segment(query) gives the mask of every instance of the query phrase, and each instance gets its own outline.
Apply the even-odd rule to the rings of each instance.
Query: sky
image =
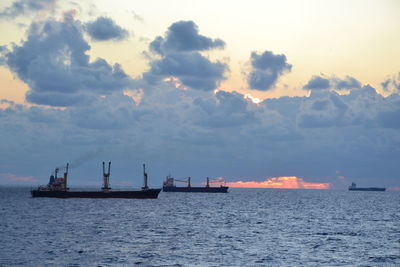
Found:
[[[345,189],[352,181],[361,186],[380,186],[395,190],[400,188],[400,174],[398,167],[400,154],[400,2],[395,0],[365,1],[177,1],[104,1],[17,0],[0,2],[0,185],[33,185],[46,183],[53,169],[70,163],[70,185],[101,185],[101,161],[112,161],[111,186],[141,186],[141,163],[147,163],[150,186],[160,186],[163,179],[170,174],[179,179],[191,176],[194,183],[202,184],[207,176],[225,180],[232,187],[297,188],[312,189]]]

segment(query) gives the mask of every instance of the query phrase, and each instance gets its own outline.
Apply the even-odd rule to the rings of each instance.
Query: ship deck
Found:
[[[227,193],[229,187],[184,187],[168,186],[164,186],[163,189],[164,192],[184,192],[203,193]]]

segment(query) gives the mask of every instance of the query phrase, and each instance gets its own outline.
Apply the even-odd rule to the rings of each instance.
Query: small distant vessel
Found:
[[[192,187],[191,184],[191,177],[189,177],[185,180],[178,180],[173,178],[169,175],[163,183],[163,191],[166,192],[185,192],[206,193],[227,193],[229,187],[221,185],[218,187],[212,187],[211,188],[210,183],[215,181],[210,182],[210,178],[208,176],[207,178],[207,182],[205,187]],[[187,183],[187,186],[183,187],[178,187],[173,183],[176,182],[174,181]]]
[[[363,188],[357,187],[355,183],[352,183],[349,187],[348,189],[351,191],[384,191],[387,189],[385,188],[381,188],[373,187]]]
[[[157,198],[162,188],[156,189],[152,189],[148,187],[147,183],[148,177],[145,168],[145,163],[143,166],[144,186],[139,190],[111,190],[109,183],[111,161],[108,165],[108,172],[105,171],[105,164],[103,161],[103,187],[98,191],[70,191],[68,187],[67,187],[68,169],[69,164],[66,165],[66,171],[63,177],[57,177],[59,170],[58,168],[55,169],[54,176],[53,173],[50,177],[50,180],[47,186],[39,186],[37,189],[31,190],[32,197],[39,197],[62,198],[135,198],[139,199],[152,198]]]

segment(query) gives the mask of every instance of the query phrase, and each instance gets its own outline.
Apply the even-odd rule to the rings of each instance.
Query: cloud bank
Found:
[[[227,182],[227,186],[231,187],[240,188],[267,188],[288,189],[329,189],[332,185],[329,183],[317,183],[307,182],[302,178],[300,178],[293,176],[289,177],[275,177],[267,179],[263,181],[247,181]]]
[[[385,97],[368,85],[363,86],[353,78],[321,77],[328,80],[328,88],[311,90],[310,96],[267,99],[257,104],[241,93],[215,90],[229,67],[217,61],[212,61],[202,54],[211,49],[222,48],[222,41],[201,35],[193,21],[173,23],[164,36],[155,38],[149,49],[153,51],[148,70],[142,78],[134,79],[124,72],[119,64],[111,65],[104,59],[89,59],[90,44],[84,39],[82,24],[69,13],[60,21],[52,19],[32,23],[25,40],[2,51],[4,63],[15,75],[30,87],[25,99],[35,106],[18,104],[8,100],[0,100],[0,167],[3,173],[12,173],[21,176],[32,176],[42,182],[47,182],[47,173],[55,167],[77,158],[81,158],[91,151],[96,151],[95,159],[115,162],[112,177],[117,181],[137,181],[141,187],[140,170],[142,162],[148,163],[151,184],[160,185],[165,175],[171,172],[178,177],[192,176],[194,182],[201,181],[208,176],[223,176],[229,181],[256,182],[281,185],[297,183],[298,187],[307,188],[308,184],[331,184],[335,189],[338,171],[350,181],[369,185],[380,184],[393,187],[398,185],[398,164],[400,141],[399,129],[400,95],[395,93]],[[272,74],[269,84],[275,83],[281,74],[292,69],[285,56],[267,52],[253,55],[253,69]],[[71,171],[71,183],[95,181],[102,178],[93,174],[99,167],[98,162],[92,161]],[[349,94],[343,95],[329,89],[349,90]],[[258,180],[265,176],[277,178],[268,182]],[[303,178],[283,180],[278,177],[295,177]],[[190,42],[183,36],[192,36]]]
[[[0,120],[3,127],[0,140],[2,167],[11,173],[23,171],[24,176],[33,172],[44,175],[33,167],[39,161],[50,169],[90,151],[101,148],[97,159],[109,159],[118,163],[115,177],[126,178],[132,171],[127,169],[134,162],[145,162],[150,165],[152,179],[157,185],[170,170],[178,176],[192,176],[194,180],[202,181],[207,176],[225,176],[229,182],[248,177],[253,182],[262,172],[277,177],[284,175],[302,175],[309,183],[333,183],[330,177],[336,176],[336,171],[340,170],[349,180],[364,184],[373,184],[377,179],[388,185],[396,185],[397,159],[400,155],[397,113],[400,100],[399,94],[384,98],[370,88],[363,88],[346,95],[329,92],[314,94],[308,97],[268,99],[257,105],[240,94],[220,91],[215,94],[193,90],[184,91],[169,83],[164,83],[156,87],[149,86],[139,103],[119,91],[85,105],[75,105],[62,110],[37,107],[28,107],[10,102],[0,112]],[[89,163],[83,169],[73,170],[79,172],[71,181],[85,179],[98,167]]]

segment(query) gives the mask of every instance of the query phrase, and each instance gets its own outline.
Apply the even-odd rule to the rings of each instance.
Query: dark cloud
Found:
[[[91,101],[93,101],[93,96],[86,94],[61,94],[58,92],[36,92],[31,90],[26,93],[25,99],[26,99],[28,103],[32,103],[42,105],[56,106],[61,107],[81,105],[85,105]]]
[[[357,89],[361,88],[362,85],[361,84],[358,80],[350,76],[346,76],[345,79],[334,78],[333,81],[333,85],[334,89],[340,89],[338,90],[347,89]]]
[[[180,21],[172,24],[168,29],[164,37],[159,36],[155,38],[155,40],[150,43],[150,48],[152,51],[162,55],[169,53],[179,52],[200,51],[212,49],[217,48],[224,48],[225,44],[221,39],[212,39],[199,34],[198,26],[192,21]]]
[[[320,90],[329,89],[330,87],[330,82],[328,79],[320,77],[321,76],[313,76],[310,80],[304,87],[304,89],[317,90],[322,89]]]
[[[78,21],[74,21],[73,17],[70,13],[66,13],[62,22],[51,20],[32,24],[29,30],[27,39],[19,45],[14,45],[4,57],[7,66],[23,81],[31,88],[27,93],[27,100],[31,103],[49,105],[62,106],[83,104],[94,95],[106,95],[116,90],[122,90],[130,86],[133,82],[131,78],[125,74],[120,65],[116,64],[112,66],[103,59],[99,58],[93,62],[89,62],[89,57],[86,53],[90,48],[89,44],[83,39],[82,30]]]
[[[11,6],[5,8],[4,10],[0,11],[0,19],[3,18],[8,19],[12,19],[18,16],[26,15],[33,12],[37,12],[43,10],[53,10],[57,1],[58,0],[17,0],[19,1],[14,1]]]
[[[125,39],[129,36],[128,31],[117,25],[111,18],[105,17],[98,17],[95,21],[89,22],[85,24],[85,30],[94,41],[110,41],[108,40],[120,41]]]
[[[226,65],[220,62],[212,62],[197,52],[183,52],[181,53],[177,53],[165,55],[162,59],[153,61],[151,67],[150,71],[144,74],[144,78],[150,81],[156,81],[166,77],[173,76],[179,78],[183,85],[195,89],[207,91],[211,91],[218,87],[219,81],[224,80],[224,73],[227,67]]]
[[[224,42],[218,39],[212,40],[212,39],[198,34],[198,26],[191,21],[179,21],[171,25],[165,37],[157,36],[149,45],[150,50],[160,55],[162,58],[154,59],[150,62],[151,69],[142,76],[148,81],[154,83],[171,76],[178,78],[181,83],[186,87],[193,89],[207,91],[211,91],[218,87],[220,81],[225,79],[224,73],[228,69],[227,65],[218,61],[213,62],[198,52],[214,48],[223,48]]]
[[[282,54],[277,56],[270,51],[265,51],[264,53],[260,54],[252,52],[251,56],[251,60],[252,70],[248,76],[247,81],[251,89],[255,89],[259,90],[264,91],[271,89],[274,87],[278,79],[283,73],[291,71],[292,65],[286,62],[286,56]]]
[[[338,77],[327,78],[319,76],[313,76],[303,88],[305,89],[312,90],[325,90],[329,89],[346,90],[358,89],[362,86],[360,82],[356,79],[350,76],[346,76],[344,79],[336,78]]]

